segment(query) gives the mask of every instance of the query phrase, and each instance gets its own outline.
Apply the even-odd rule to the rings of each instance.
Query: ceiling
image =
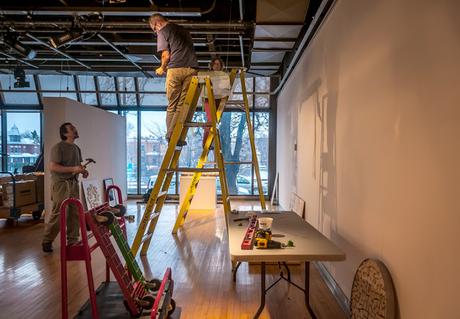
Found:
[[[178,0],[174,1],[160,0],[85,0],[81,1],[61,0],[40,0],[40,7],[35,0],[2,0],[2,7],[0,11],[0,72],[11,73],[15,67],[20,66],[28,73],[51,74],[55,73],[74,74],[153,76],[153,71],[159,63],[159,55],[156,51],[156,38],[148,24],[148,17],[155,12],[160,12],[172,21],[185,27],[191,33],[199,61],[200,67],[206,68],[212,56],[221,56],[229,67],[247,67],[250,73],[261,75],[275,75],[280,72],[280,68],[295,48],[303,32],[306,28],[321,0],[260,0],[256,1],[232,0]],[[76,39],[53,48],[51,39],[65,36]]]

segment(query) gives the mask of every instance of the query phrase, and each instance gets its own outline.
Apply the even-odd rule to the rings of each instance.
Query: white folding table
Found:
[[[229,215],[228,220],[229,249],[232,263],[234,280],[236,279],[236,273],[241,262],[257,262],[261,264],[261,300],[260,305],[254,318],[258,318],[263,310],[265,303],[266,292],[283,279],[304,292],[306,307],[312,318],[316,318],[309,301],[310,278],[310,262],[315,261],[341,261],[345,260],[345,254],[332,242],[295,213],[286,211],[280,212],[271,211],[259,212],[238,211],[238,213]],[[260,249],[254,248],[250,250],[241,250],[241,244],[245,235],[248,224],[248,220],[241,220],[250,214],[255,214],[259,216],[269,217],[273,217],[272,232],[273,235],[282,235],[283,237],[275,237],[271,239],[287,243],[288,240],[292,240],[295,246],[281,249]],[[267,262],[274,262],[285,265],[287,272],[287,278],[281,270],[280,277],[266,289],[265,276]],[[303,288],[291,281],[289,269],[286,262],[303,262],[305,266],[305,280]]]

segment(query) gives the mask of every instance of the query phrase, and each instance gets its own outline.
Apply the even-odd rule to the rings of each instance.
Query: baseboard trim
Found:
[[[313,263],[319,272],[324,281],[332,293],[339,305],[348,317],[351,315],[349,307],[349,301],[348,299],[340,287],[324,265],[322,262],[318,262]]]

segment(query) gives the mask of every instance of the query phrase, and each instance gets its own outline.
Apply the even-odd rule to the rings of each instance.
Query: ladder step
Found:
[[[188,123],[184,123],[184,127],[211,127],[213,126],[212,122],[186,122]]]
[[[150,216],[149,222],[159,217],[160,213],[161,212],[153,212],[151,218]]]
[[[244,101],[232,100],[230,100],[226,102],[226,105],[244,105]]]
[[[224,162],[225,165],[228,165],[226,164],[231,165],[246,164],[253,164],[253,162],[251,161],[244,161],[240,162]]]
[[[203,172],[201,173],[208,172],[220,172],[220,170],[216,168],[194,168],[178,167],[180,168],[171,169],[167,169],[168,172]]]
[[[153,236],[153,232],[149,233],[146,233],[142,238],[141,243],[143,243],[147,240],[151,238]]]
[[[161,193],[160,191],[157,197],[158,198],[162,197],[168,194],[168,191],[162,191]]]

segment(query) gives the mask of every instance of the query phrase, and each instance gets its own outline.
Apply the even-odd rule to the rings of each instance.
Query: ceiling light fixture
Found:
[[[85,32],[82,23],[89,17],[81,16],[75,16],[73,20],[70,28],[65,32],[59,35],[50,37],[48,42],[53,48],[57,49],[65,44],[69,44],[82,38],[85,34]]]
[[[3,43],[5,44],[18,53],[30,60],[34,59],[36,56],[37,52],[29,47],[23,44],[18,40],[18,36],[13,34],[8,33],[3,39]]]
[[[49,43],[52,47],[56,49],[66,44],[68,44],[77,40],[83,37],[83,31],[81,30],[76,29],[72,29],[69,31],[64,33],[57,36],[50,37],[49,39]]]
[[[14,70],[14,76],[16,80],[15,84],[14,82],[14,87],[17,88],[26,88],[30,87],[30,82],[26,81],[26,77],[24,69],[20,67],[16,67]]]

